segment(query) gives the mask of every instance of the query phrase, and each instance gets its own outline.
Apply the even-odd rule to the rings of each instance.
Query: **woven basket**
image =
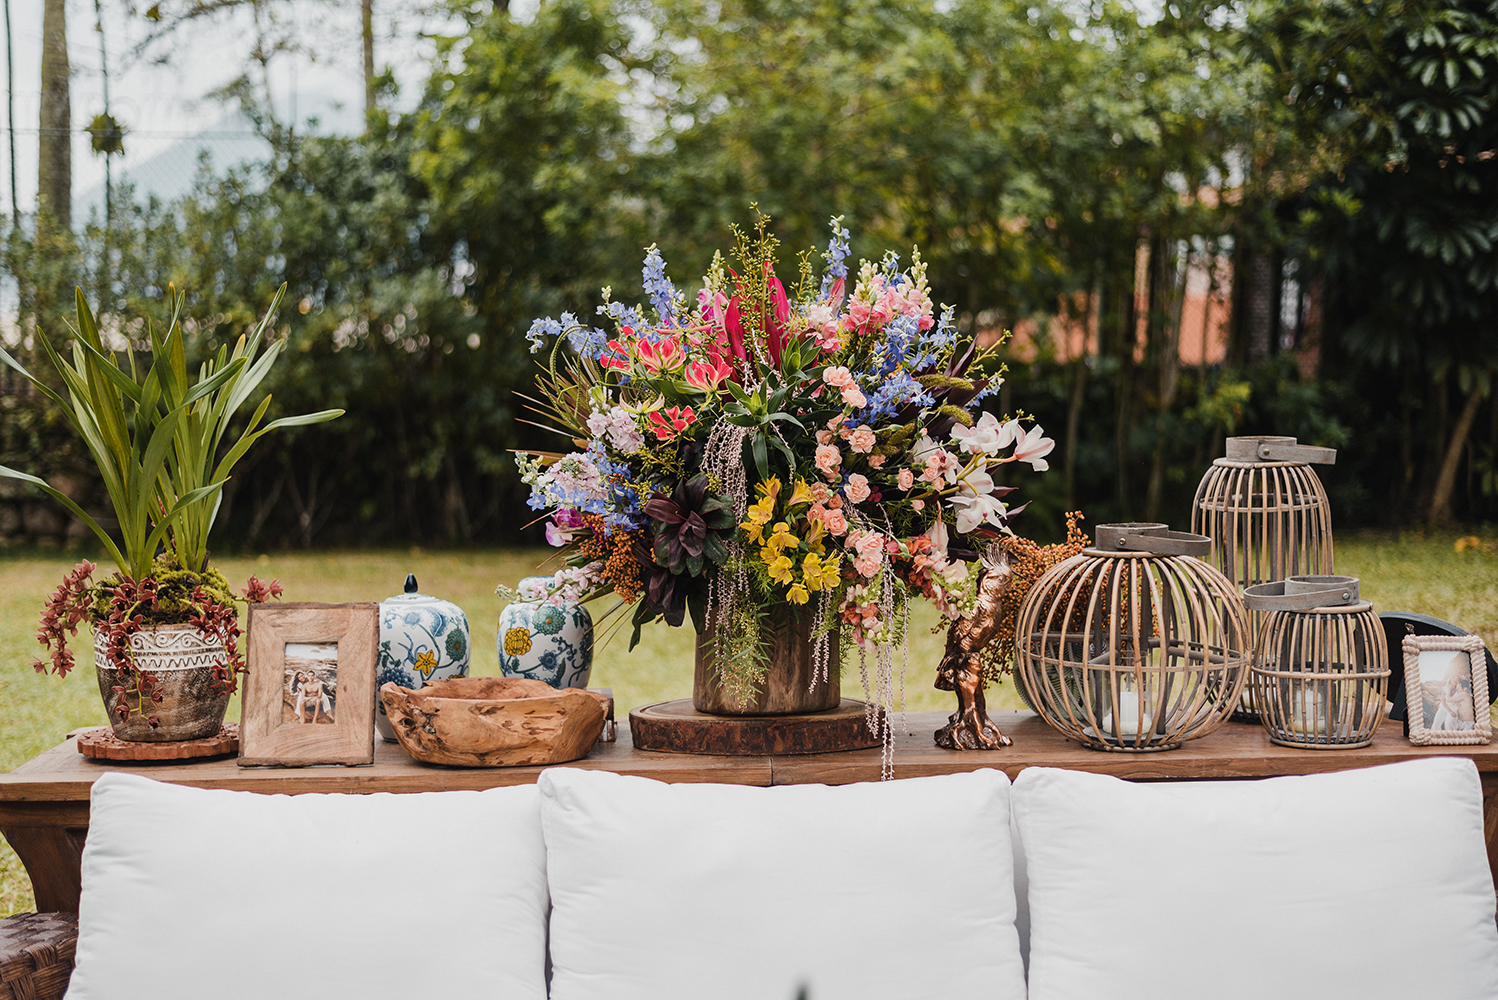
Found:
[[[1227,721],[1248,678],[1249,640],[1243,603],[1236,589],[1213,567],[1190,555],[1207,553],[1208,538],[1166,531],[1164,525],[1098,525],[1096,546],[1048,570],[1027,594],[1018,614],[1016,676],[1029,702],[1045,721],[1068,737],[1092,749],[1134,752],[1175,749],[1184,741],[1208,735]]]
[[[1194,498],[1191,530],[1214,539],[1210,562],[1241,589],[1299,575],[1333,573],[1333,541],[1329,500],[1312,465],[1335,462],[1335,450],[1300,445],[1294,437],[1263,436],[1227,438],[1225,457],[1216,460],[1203,477]],[[1257,717],[1251,688],[1246,690],[1237,714],[1250,720]],[[1250,636],[1258,636],[1264,623],[1264,613],[1249,610]]]
[[[23,913],[0,920],[0,1000],[60,1000],[66,991],[73,968],[78,926],[77,913]]]
[[[1343,749],[1367,746],[1385,717],[1390,670],[1385,632],[1370,602],[1360,599],[1357,577],[1298,576],[1279,583],[1261,585],[1245,590],[1245,605],[1265,616],[1255,644],[1251,684],[1260,721],[1274,744],[1315,749]]]

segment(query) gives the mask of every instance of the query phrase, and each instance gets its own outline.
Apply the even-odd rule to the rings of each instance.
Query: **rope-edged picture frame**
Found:
[[[1409,740],[1415,745],[1470,745],[1491,743],[1492,736],[1484,641],[1478,636],[1406,635],[1402,643],[1408,704]]]

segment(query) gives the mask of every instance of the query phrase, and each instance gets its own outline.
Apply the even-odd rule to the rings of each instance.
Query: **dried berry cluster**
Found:
[[[999,621],[995,637],[982,651],[985,684],[997,682],[1002,675],[1012,671],[1015,651],[1017,618],[1022,603],[1037,581],[1052,567],[1081,553],[1091,541],[1077,523],[1085,518],[1079,511],[1067,513],[1067,539],[1061,543],[1043,546],[1017,536],[1007,538],[1002,542],[1008,554],[1011,568],[1011,583],[999,601]]]
[[[602,560],[605,564],[603,577],[613,584],[615,594],[627,603],[632,603],[639,597],[641,569],[633,547],[637,538],[644,546],[648,535],[644,530],[604,532],[602,516],[594,514],[584,514],[581,521],[591,532],[580,539],[580,551],[590,560]]]
[[[153,729],[160,723],[155,715],[146,716],[148,706],[163,701],[158,678],[135,667],[130,637],[165,618],[193,625],[205,639],[221,642],[226,657],[212,667],[217,687],[231,694],[237,689],[237,675],[246,670],[237,642],[241,634],[232,597],[216,571],[206,583],[174,566],[157,565],[169,582],[165,584],[152,575],[137,582],[119,573],[96,585],[90,578],[97,566],[85,560],[74,567],[46,602],[37,639],[50,653],[51,664],[40,660],[33,663],[35,670],[65,676],[74,666],[73,654],[66,648],[66,635],[76,636],[77,627],[87,617],[103,640],[107,658],[120,673],[120,682],[112,689],[121,696],[117,710],[123,718],[135,713],[146,717]],[[277,579],[267,584],[252,575],[247,582],[242,600],[253,604],[280,597],[283,591]],[[194,578],[191,591],[183,597],[179,592],[189,576]],[[169,598],[162,597],[167,590],[175,593]]]

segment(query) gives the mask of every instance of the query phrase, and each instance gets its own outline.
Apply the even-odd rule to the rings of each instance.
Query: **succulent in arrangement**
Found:
[[[164,333],[146,322],[148,365],[128,340],[122,352],[107,348],[80,288],[68,354],[62,353],[38,330],[37,340],[65,386],[59,394],[1,348],[0,357],[56,405],[85,444],[103,482],[115,516],[118,539],[70,497],[34,475],[0,466],[0,475],[28,482],[52,496],[92,531],[115,564],[115,572],[95,582],[96,565],[84,560],[64,580],[45,605],[38,638],[50,656],[35,667],[65,675],[74,663],[66,641],[85,620],[95,627],[96,667],[114,672],[100,685],[118,733],[129,720],[132,732],[162,730],[163,707],[175,685],[165,682],[162,668],[137,663],[149,635],[174,625],[194,631],[208,644],[205,687],[226,704],[243,669],[235,603],[281,596],[279,583],[263,584],[252,576],[239,596],[209,561],[208,542],[225,484],[234,466],[260,438],[279,428],[324,422],[342,415],[341,409],[264,421],[272,399],[266,393],[231,441],[231,427],[270,371],[285,342],[266,340],[270,323],[286,289],[284,284],[254,331],[221,348],[191,372],[181,318],[186,296],[169,287],[170,320]]]

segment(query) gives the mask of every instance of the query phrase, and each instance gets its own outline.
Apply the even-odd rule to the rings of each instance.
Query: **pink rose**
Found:
[[[860,503],[867,499],[871,492],[866,477],[861,474],[854,474],[849,477],[844,487],[844,494],[854,503]]]
[[[839,451],[836,447],[829,444],[821,444],[816,448],[814,461],[817,468],[821,473],[829,478],[834,478],[841,463],[841,456]]]
[[[886,461],[886,456],[877,454],[869,456],[867,460],[870,467],[876,469],[881,468]]]
[[[823,522],[829,533],[834,536],[842,536],[847,530],[847,522],[843,513],[839,509],[827,510],[823,518]]]
[[[867,401],[865,396],[857,386],[850,385],[842,389],[842,399],[845,404],[856,409],[860,409],[867,405]]]
[[[832,495],[830,490],[826,484],[818,482],[811,485],[809,491],[816,502],[820,504],[826,505],[829,501]]]
[[[877,574],[881,562],[876,558],[867,558],[861,557],[854,560],[854,566],[858,573],[867,578],[871,578]]]
[[[819,445],[826,445],[831,443],[834,438],[834,433],[830,430],[818,430],[815,434],[815,438]]]
[[[897,475],[897,487],[903,491],[907,491],[912,488],[914,481],[914,476],[912,472],[909,468],[901,468]]]
[[[924,500],[917,498],[911,500],[912,508],[917,512],[923,511],[925,504]]]
[[[869,425],[862,425],[852,431],[848,438],[850,446],[854,452],[862,454],[869,454],[876,445],[876,434]]]

